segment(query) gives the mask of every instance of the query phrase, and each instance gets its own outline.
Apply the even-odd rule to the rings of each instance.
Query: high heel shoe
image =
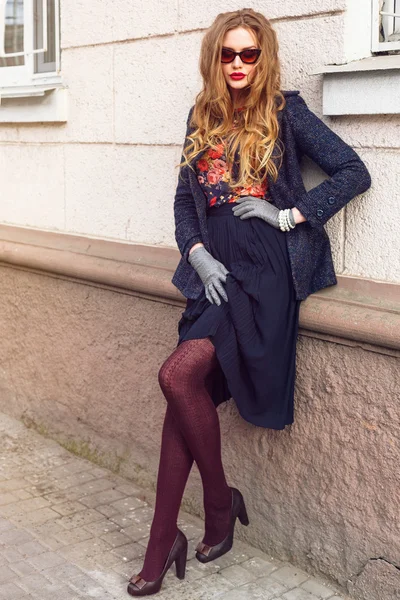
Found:
[[[184,579],[186,566],[187,557],[188,541],[184,533],[178,528],[177,535],[165,563],[162,571],[160,575],[156,580],[147,582],[138,575],[134,575],[130,578],[127,590],[131,596],[143,596],[157,593],[160,590],[163,579],[166,573],[175,561],[176,567],[176,576],[180,579]]]
[[[246,526],[249,525],[249,521],[243,497],[241,493],[238,489],[231,487],[232,495],[230,530],[225,539],[217,545],[210,546],[201,542],[196,546],[196,557],[200,562],[205,563],[212,561],[226,553],[232,548],[236,518],[239,517],[240,523]]]

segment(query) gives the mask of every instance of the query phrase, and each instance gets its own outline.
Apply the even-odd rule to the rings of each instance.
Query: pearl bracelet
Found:
[[[291,209],[283,209],[285,210],[280,210],[278,216],[278,220],[279,228],[283,231],[289,231],[289,230],[294,228],[296,224]]]

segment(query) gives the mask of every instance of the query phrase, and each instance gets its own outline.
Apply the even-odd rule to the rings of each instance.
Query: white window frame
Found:
[[[24,48],[23,52],[15,54],[24,55],[24,65],[16,66],[0,67],[0,93],[1,97],[17,97],[43,95],[46,90],[53,89],[61,84],[60,67],[60,15],[59,0],[55,0],[55,26],[54,30],[55,40],[55,70],[48,72],[43,72],[35,73],[35,56],[43,56],[47,49],[47,35],[43,42],[43,48],[34,48],[34,0],[24,0]],[[0,10],[4,10],[5,5],[4,0],[0,0]],[[43,10],[43,18],[47,20],[47,9]],[[47,30],[47,23],[44,23],[43,29],[44,35]],[[0,19],[0,28],[4,22],[5,28],[5,19]],[[3,38],[4,30],[0,36],[0,40]],[[47,7],[47,2],[42,5]]]
[[[380,41],[380,30],[382,26],[386,26],[389,30],[393,29],[393,17],[397,18],[397,14],[400,23],[400,0],[372,0],[372,40],[371,48],[372,52],[378,53],[376,52],[396,51],[400,50],[400,39],[391,41]]]

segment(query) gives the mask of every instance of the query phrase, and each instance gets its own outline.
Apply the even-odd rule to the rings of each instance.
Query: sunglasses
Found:
[[[221,63],[228,63],[233,62],[237,55],[239,56],[242,62],[246,64],[252,64],[256,62],[261,52],[261,49],[250,49],[244,50],[240,52],[235,52],[232,50],[223,48],[221,54]]]

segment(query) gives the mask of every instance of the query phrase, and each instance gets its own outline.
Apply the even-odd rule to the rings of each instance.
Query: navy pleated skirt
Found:
[[[296,300],[288,254],[285,233],[273,227],[261,219],[254,217],[242,220],[232,212],[233,203],[226,203],[220,206],[208,208],[207,225],[212,256],[222,262],[229,271],[224,285],[228,298],[228,303],[221,298],[221,305],[212,304],[206,297],[204,289],[196,299],[187,299],[186,307],[178,324],[178,345],[185,340],[209,337],[214,345],[219,365],[208,385],[215,407],[233,397],[241,417],[253,424],[264,428],[281,429],[294,421],[294,393],[296,348],[300,300]]]

